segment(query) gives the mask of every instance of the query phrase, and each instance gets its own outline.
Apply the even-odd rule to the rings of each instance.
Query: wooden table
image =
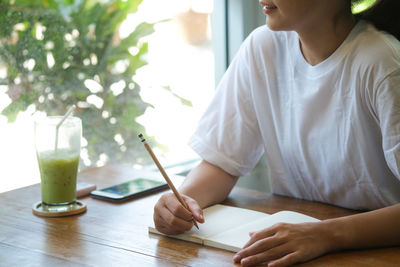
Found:
[[[0,194],[0,266],[52,266],[56,265],[81,266],[235,266],[232,261],[233,253],[147,233],[147,225],[152,222],[153,207],[161,193],[156,194],[121,204],[115,204],[86,197],[81,199],[88,207],[87,213],[75,216],[56,218],[43,218],[32,215],[32,205],[40,199],[40,184],[27,187]],[[269,213],[273,213],[282,210],[294,210],[322,219],[347,215],[355,212],[328,205],[272,195],[244,189],[235,189],[224,204],[248,208]],[[303,264],[300,266],[400,266],[400,247],[354,251],[329,254]],[[94,183],[100,188],[131,179],[144,173],[125,166],[107,166],[83,171],[79,175],[79,180]]]

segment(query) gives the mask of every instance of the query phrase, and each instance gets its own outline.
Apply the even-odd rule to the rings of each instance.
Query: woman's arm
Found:
[[[237,181],[238,177],[233,176],[226,172],[220,168],[206,161],[202,161],[199,165],[190,172],[184,182],[180,187],[179,191],[188,196],[196,200],[202,209],[213,204],[219,203],[226,199],[232,189]]]
[[[332,227],[331,231],[337,241],[331,244],[333,250],[359,248],[389,246],[400,245],[400,204],[395,205],[364,213],[328,220],[325,222],[327,228]]]
[[[236,182],[238,178],[233,176],[216,166],[203,160],[199,165],[190,172],[179,189],[189,208],[189,211],[184,208],[172,193],[166,193],[159,199],[154,208],[154,215],[153,217],[156,229],[161,232],[167,234],[179,234],[191,229],[193,225],[193,218],[199,222],[205,222],[202,213],[202,208],[223,201],[229,194]]]
[[[250,239],[243,249],[234,256],[234,260],[241,263],[244,266],[248,266],[263,262],[269,262],[269,266],[288,266],[298,262],[303,262],[332,251],[373,247],[393,246],[400,245],[400,204],[395,205],[372,211],[349,216],[326,220],[315,223],[293,224],[278,224],[258,232],[250,233]]]

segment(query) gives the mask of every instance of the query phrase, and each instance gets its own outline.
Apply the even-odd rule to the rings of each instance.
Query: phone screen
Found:
[[[162,182],[148,179],[140,178],[128,182],[113,186],[103,189],[101,191],[113,193],[113,194],[124,195],[132,194],[136,193],[166,184],[165,182]]]
[[[147,178],[138,178],[133,180],[123,183],[109,187],[99,190],[92,191],[91,194],[92,197],[106,200],[114,201],[122,201],[133,198],[138,197],[167,188],[168,184],[164,181],[160,181]]]

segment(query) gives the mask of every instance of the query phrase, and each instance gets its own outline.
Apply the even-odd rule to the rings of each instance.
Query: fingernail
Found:
[[[237,262],[240,260],[240,256],[236,254],[237,255],[234,255],[233,259],[236,263]]]
[[[200,212],[196,211],[195,212],[196,217],[201,218],[199,219],[203,219],[203,216]]]

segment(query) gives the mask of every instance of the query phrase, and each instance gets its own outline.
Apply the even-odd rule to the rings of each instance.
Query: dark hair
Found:
[[[372,23],[377,29],[385,31],[391,34],[399,40],[400,40],[400,0],[376,0],[375,4],[366,10],[362,12],[355,15],[356,18],[366,20]],[[354,3],[361,2],[359,0],[351,1],[354,5]]]

